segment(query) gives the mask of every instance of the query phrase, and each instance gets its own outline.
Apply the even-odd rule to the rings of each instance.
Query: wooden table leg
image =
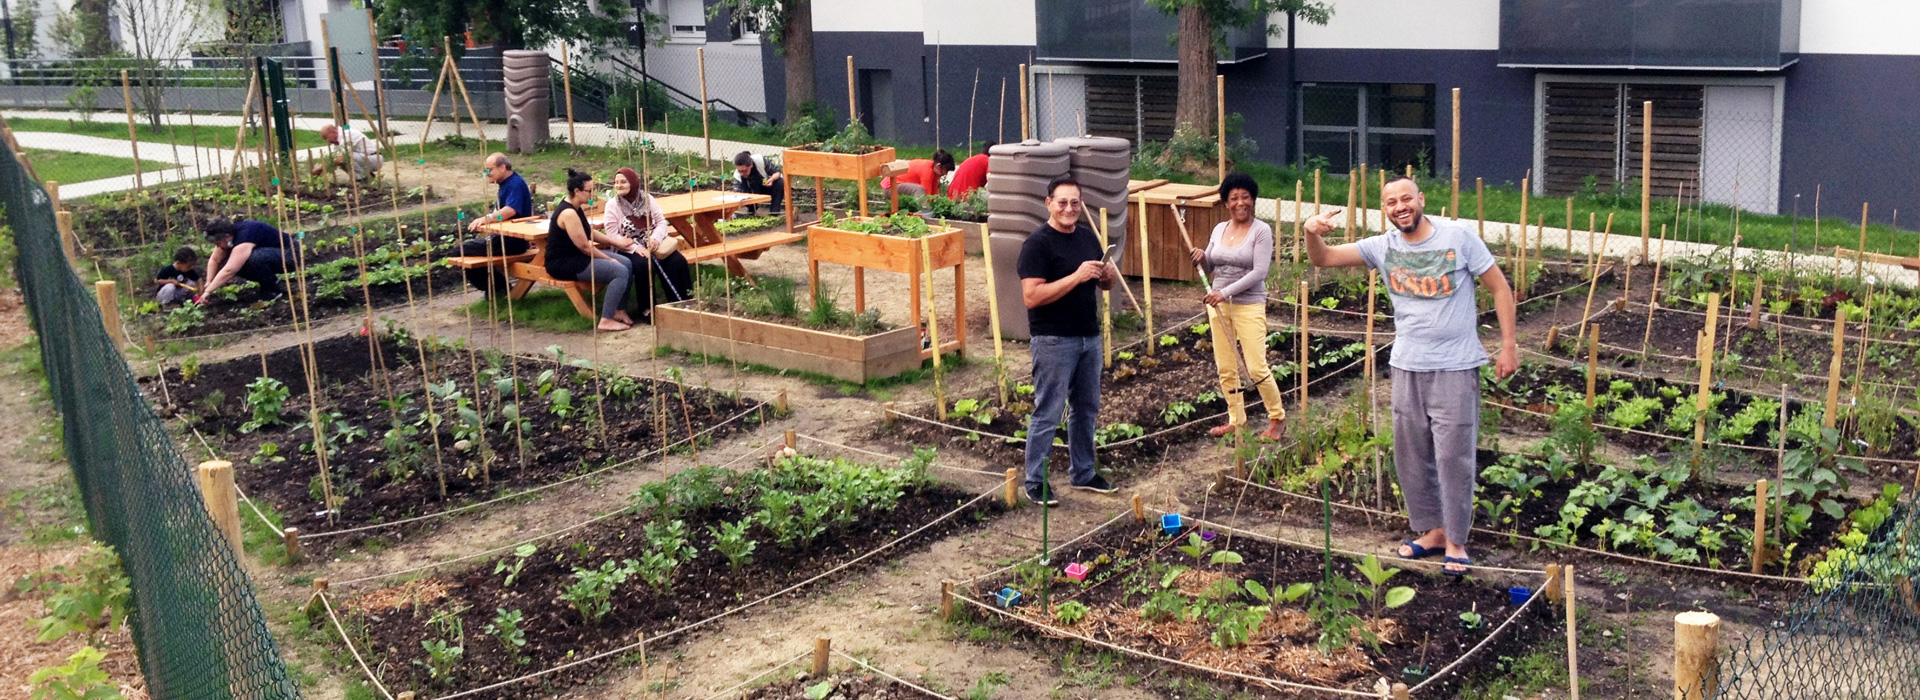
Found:
[[[794,211],[791,182],[791,178],[782,174],[781,178],[784,195],[783,199],[784,209],[786,216],[786,225],[788,233],[794,233]]]
[[[961,344],[957,351],[963,359],[966,355],[965,351],[967,334],[966,288],[963,262],[954,266],[954,279],[955,297],[953,305],[955,312],[955,328],[954,339]]]
[[[853,271],[854,277],[854,313],[860,313],[865,310],[864,277],[864,268],[855,266]]]
[[[918,269],[920,265],[911,265],[914,271],[909,273],[910,289],[910,323],[917,324],[922,321],[922,293],[921,289],[922,283],[921,276],[924,272]]]

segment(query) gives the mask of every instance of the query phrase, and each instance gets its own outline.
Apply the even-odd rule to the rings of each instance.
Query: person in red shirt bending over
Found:
[[[971,156],[958,164],[948,185],[947,198],[957,201],[964,200],[974,190],[985,186],[988,172],[989,150],[997,144],[990,141],[985,143],[977,154]]]
[[[913,195],[924,196],[939,194],[939,182],[955,168],[955,162],[951,154],[942,149],[935,151],[931,159],[909,159],[907,172],[893,179],[890,186],[896,188],[897,195],[904,196]]]

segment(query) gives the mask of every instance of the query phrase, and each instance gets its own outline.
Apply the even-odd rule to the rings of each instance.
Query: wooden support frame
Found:
[[[819,285],[819,266],[821,262],[853,266],[856,271],[872,269],[909,275],[910,315],[916,324],[922,315],[922,275],[952,267],[956,291],[954,306],[955,337],[935,347],[921,350],[921,359],[930,359],[936,352],[957,352],[965,356],[966,321],[965,278],[965,234],[960,229],[948,227],[930,227],[930,234],[920,239],[886,235],[859,233],[813,224],[808,235],[808,267],[810,296]],[[855,274],[855,314],[865,310],[865,283],[863,275]],[[930,262],[922,262],[921,245],[926,245]],[[930,325],[939,321],[931,318]]]
[[[869,216],[868,181],[880,175],[887,164],[895,160],[896,148],[883,147],[871,152],[862,154],[844,154],[810,150],[802,147],[782,150],[781,164],[784,174],[782,181],[785,194],[788,232],[815,225],[825,216],[824,181],[828,179],[851,180],[857,183],[860,217]],[[795,177],[811,177],[815,179],[816,204],[814,221],[796,224],[792,195],[792,182]]]

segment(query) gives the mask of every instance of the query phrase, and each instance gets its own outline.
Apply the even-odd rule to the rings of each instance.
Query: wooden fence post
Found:
[[[1836,310],[1831,348],[1832,349],[1822,427],[1833,428],[1837,424],[1838,401],[1843,361],[1845,334],[1845,327],[1847,312],[1844,306]]]
[[[236,490],[231,462],[219,459],[200,463],[196,471],[196,475],[203,499],[215,525],[228,539],[237,557],[243,553],[243,542],[239,517]]]
[[[95,282],[96,299],[99,307],[103,324],[116,350],[124,348],[126,344],[125,332],[121,322],[120,311],[117,299],[117,283],[112,280],[100,280]]]
[[[1133,515],[1137,522],[1145,523],[1146,521],[1142,497],[1137,492],[1131,496],[1131,503]]]
[[[831,649],[831,640],[827,638],[817,638],[812,661],[812,666],[811,670],[813,677],[820,677],[826,675],[828,671]]]
[[[953,595],[955,583],[951,580],[943,580],[942,584],[940,606],[940,615],[942,621],[952,621],[954,613],[954,597]]]
[[[1675,615],[1674,699],[1679,700],[1704,700],[1718,690],[1716,660],[1721,618],[1711,612],[1689,611]]]
[[[883,427],[891,427],[895,424],[896,420],[894,416],[895,406],[895,402],[890,401],[882,403],[883,413]]]
[[[784,430],[783,438],[784,446],[790,449],[797,449],[797,440],[796,431],[792,429]]]
[[[299,528],[289,527],[284,529],[282,533],[284,545],[289,563],[301,563],[304,559],[304,554],[301,548],[299,537]]]
[[[63,210],[56,213],[56,223],[61,239],[62,248],[67,259],[70,264],[77,263],[79,259],[79,249],[72,224],[72,212]]]
[[[1754,287],[1746,327],[1749,331],[1759,328],[1760,318],[1764,304],[1763,298],[1764,279],[1759,275],[1754,275]]]
[[[1575,584],[1572,563],[1561,566],[1561,580],[1564,586],[1564,593],[1567,649],[1569,676],[1569,690],[1571,700],[1579,700],[1579,681],[1577,647],[1576,606]]]
[[[777,415],[783,416],[789,413],[788,395],[786,390],[784,388],[777,390],[775,400],[775,411]]]
[[[1769,489],[1770,482],[1766,479],[1760,479],[1755,482],[1755,502],[1754,539],[1751,561],[1751,572],[1755,574],[1762,574],[1763,560],[1766,550],[1766,529]]]
[[[1016,497],[1016,482],[1020,475],[1020,470],[1012,468],[1005,470],[1005,479],[1003,489],[1003,495],[1005,503],[1009,508],[1013,507],[1017,504]]]

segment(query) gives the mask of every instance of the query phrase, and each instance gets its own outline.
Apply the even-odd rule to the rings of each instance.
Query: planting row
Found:
[[[1001,508],[994,499],[981,500],[935,483],[927,473],[935,456],[929,449],[891,468],[800,456],[783,458],[769,468],[741,473],[706,467],[685,471],[633,493],[633,511],[569,534],[565,539],[524,545],[495,561],[461,572],[447,572],[358,596],[343,606],[353,645],[371,653],[388,686],[438,692],[473,688],[633,644],[638,636],[652,636],[748,603],[831,570],[962,507],[967,511],[924,530],[909,546],[937,539],[974,524]],[[591,679],[591,674],[569,672],[485,693],[478,697],[524,697]],[[666,655],[674,639],[649,643],[649,654]]]
[[[180,227],[192,234],[202,222],[215,217],[234,217],[250,213],[256,218],[270,221],[281,216],[322,221],[349,213],[355,205],[366,214],[375,215],[435,199],[418,187],[402,189],[362,185],[356,193],[352,186],[332,184],[323,179],[297,182],[289,180],[269,191],[262,190],[256,177],[237,190],[217,181],[202,181],[177,187],[141,189],[125,199],[102,197],[74,203],[74,232],[88,248],[123,248],[163,239]]]
[[[349,336],[320,341],[312,347],[320,396],[310,397],[300,346],[267,354],[265,376],[255,355],[201,368],[191,357],[160,380],[146,379],[147,394],[163,412],[204,434],[216,456],[235,462],[237,481],[250,497],[280,512],[284,524],[312,533],[415,516],[556,480],[597,467],[627,461],[699,435],[693,449],[735,432],[753,429],[763,419],[754,402],[718,392],[597,369],[549,347],[550,360],[522,359],[392,333],[377,339]],[[358,540],[327,537],[314,546],[335,547]],[[319,452],[324,452],[327,470],[323,479]]]

